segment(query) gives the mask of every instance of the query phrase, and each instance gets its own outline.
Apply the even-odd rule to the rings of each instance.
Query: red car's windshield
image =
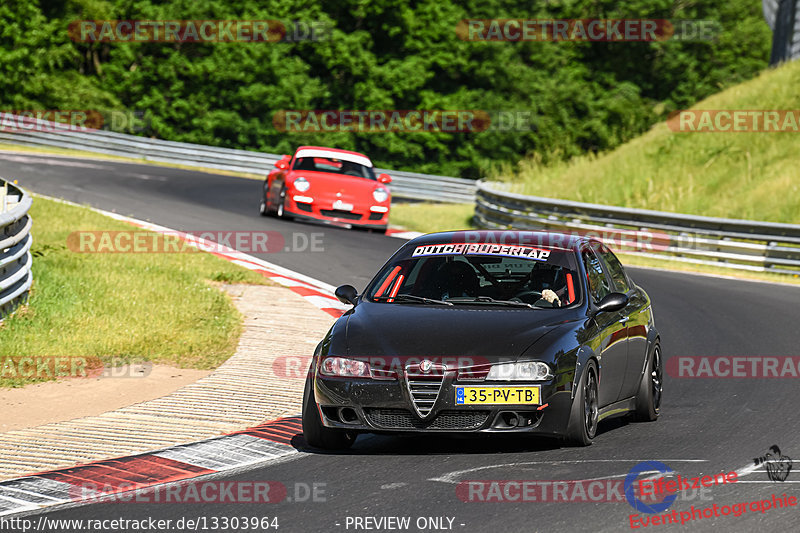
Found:
[[[339,159],[320,157],[304,157],[300,158],[296,158],[292,170],[300,170],[322,172],[346,175],[375,180],[376,178],[372,168],[353,162]]]

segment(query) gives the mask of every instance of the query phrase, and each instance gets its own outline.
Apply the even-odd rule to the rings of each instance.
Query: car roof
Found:
[[[580,243],[589,242],[588,238],[580,236],[554,232],[505,230],[465,230],[457,231],[431,233],[416,238],[408,242],[406,246],[414,246],[430,244],[459,243],[486,243],[506,245],[516,245],[539,246],[569,250],[575,250]]]
[[[360,164],[369,167],[373,166],[371,160],[365,155],[357,152],[332,148],[316,146],[299,146],[295,153],[295,157],[326,157],[345,160]],[[299,153],[304,152],[303,155]]]

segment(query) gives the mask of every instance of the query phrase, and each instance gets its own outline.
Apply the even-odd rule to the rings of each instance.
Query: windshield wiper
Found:
[[[416,302],[428,304],[449,305],[453,305],[452,303],[447,301],[427,298],[408,294],[399,294],[393,297],[391,296],[379,296],[372,299],[376,301],[387,301],[392,300],[396,302]]]
[[[455,303],[485,303],[510,306],[532,308],[538,308],[535,306],[521,301],[505,300],[497,300],[488,296],[479,296],[475,297],[463,297],[449,298],[448,301]]]

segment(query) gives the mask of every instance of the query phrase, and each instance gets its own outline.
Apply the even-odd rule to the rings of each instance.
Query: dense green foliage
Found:
[[[771,35],[756,0],[544,0],[526,5],[506,0],[331,0],[312,2],[305,0],[177,0],[171,3],[157,0],[15,0],[0,4],[0,109],[126,109],[146,112],[150,126],[141,133],[165,139],[287,153],[299,144],[322,144],[368,152],[379,166],[472,177],[485,173],[495,162],[512,162],[532,153],[544,161],[611,149],[642,132],[670,112],[755,75],[767,65]],[[713,42],[598,43],[552,42],[491,43],[460,40],[455,31],[458,21],[467,18],[590,18],[704,19],[718,21],[724,32]],[[69,22],[81,19],[264,19],[326,21],[334,26],[330,39],[320,42],[207,44],[183,43],[74,43],[66,32]],[[464,133],[281,133],[271,124],[274,112],[285,109],[473,109],[532,111],[536,131]]]

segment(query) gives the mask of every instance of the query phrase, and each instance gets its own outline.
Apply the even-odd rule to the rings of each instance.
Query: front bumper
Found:
[[[571,408],[571,392],[569,387],[557,387],[553,381],[531,383],[521,382],[491,382],[457,381],[455,372],[447,372],[431,411],[424,418],[417,411],[407,385],[403,378],[392,380],[337,378],[316,374],[314,382],[315,399],[320,409],[323,424],[328,427],[380,433],[418,433],[423,432],[476,434],[481,433],[533,433],[560,437],[565,434]],[[456,403],[456,385],[475,386],[509,386],[514,387],[540,385],[540,404],[466,405]]]
[[[389,214],[389,205],[359,205],[351,203],[353,209],[347,210],[336,209],[334,205],[335,200],[314,198],[310,196],[311,202],[296,202],[293,197],[299,194],[287,195],[284,206],[285,213],[296,217],[322,221],[332,222],[338,224],[347,224],[362,227],[374,227],[378,228],[387,227]],[[373,212],[371,208],[376,207],[385,208],[387,212]]]

